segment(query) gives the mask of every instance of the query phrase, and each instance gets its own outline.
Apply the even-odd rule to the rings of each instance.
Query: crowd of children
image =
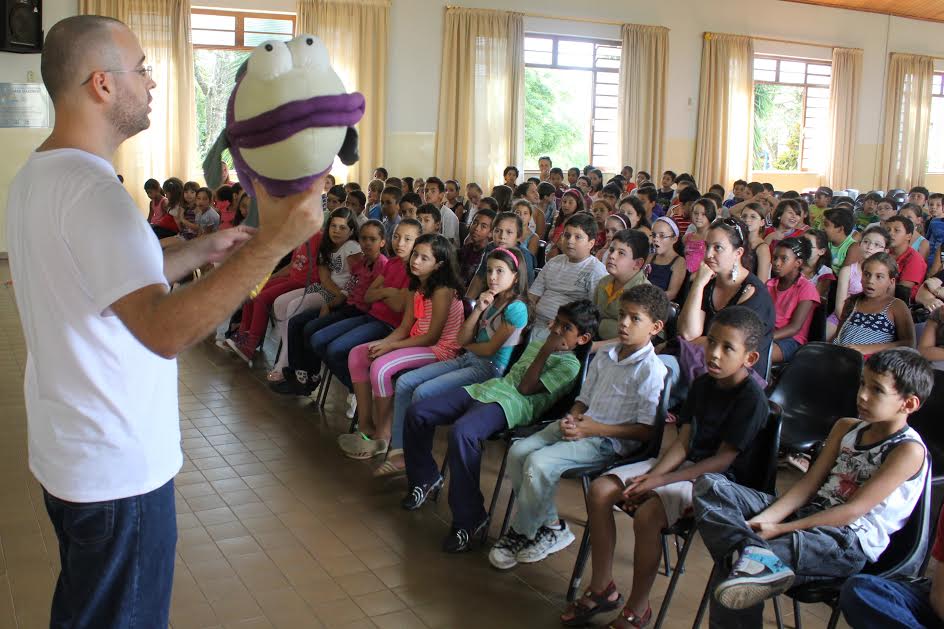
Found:
[[[348,392],[348,416],[358,429],[338,436],[339,449],[350,459],[379,459],[375,477],[405,475],[408,487],[401,506],[414,511],[442,490],[444,480],[431,449],[436,428],[450,426],[446,453],[452,525],[442,544],[446,552],[462,552],[490,525],[479,480],[483,443],[502,431],[546,419],[543,429],[511,445],[506,468],[517,500],[510,527],[490,549],[488,559],[498,570],[540,561],[574,542],[574,535],[555,509],[555,492],[563,472],[579,465],[614,463],[646,449],[663,395],[675,409],[676,438],[658,457],[612,468],[592,484],[588,500],[593,568],[589,588],[560,617],[565,626],[581,626],[597,614],[622,609],[613,627],[644,627],[651,619],[650,593],[659,566],[662,530],[683,518],[693,518],[718,569],[712,602],[712,621],[737,623],[756,616],[763,600],[811,579],[852,575],[877,558],[910,513],[929,473],[923,443],[906,419],[930,396],[931,364],[944,367],[944,271],[944,196],[915,186],[907,201],[875,191],[850,200],[823,186],[809,196],[739,179],[729,197],[717,183],[702,195],[692,175],[665,171],[655,186],[646,172],[627,169],[608,180],[595,168],[560,170],[542,156],[540,177],[523,181],[513,165],[486,197],[480,185],[438,178],[395,178],[379,167],[369,185],[325,183],[325,228],[296,250],[233,318],[218,344],[252,364],[272,317],[280,348],[268,381],[277,394],[310,396],[327,370]],[[839,420],[804,477],[779,499],[746,487],[754,444],[770,413],[763,386],[773,377],[770,366],[790,361],[803,344],[816,340],[844,345],[866,356],[857,417]],[[173,178],[145,183],[149,220],[163,247],[240,224],[248,216],[250,199],[236,182],[214,191]],[[616,512],[633,516],[635,540],[633,580],[625,598],[613,580]],[[556,417],[544,416],[569,393],[573,403]],[[591,357],[583,385],[575,384],[586,354]]]

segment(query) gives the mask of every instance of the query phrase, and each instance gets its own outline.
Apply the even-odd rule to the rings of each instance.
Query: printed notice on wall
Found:
[[[0,128],[51,128],[51,111],[50,102],[44,86],[38,83],[0,83]]]

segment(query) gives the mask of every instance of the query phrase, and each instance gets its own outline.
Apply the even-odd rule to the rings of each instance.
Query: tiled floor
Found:
[[[280,628],[331,627],[368,628],[557,627],[577,543],[547,561],[503,573],[491,569],[482,550],[451,557],[437,551],[449,520],[445,501],[416,513],[406,513],[397,506],[405,487],[403,481],[377,482],[370,477],[371,465],[343,459],[334,444],[335,436],[346,428],[341,391],[335,386],[323,416],[308,401],[275,396],[264,387],[261,368],[251,371],[207,342],[179,358],[181,424],[186,464],[176,479],[179,539],[171,623],[175,629],[211,627]],[[0,623],[0,628],[48,626],[48,607],[58,567],[56,542],[43,507],[41,489],[27,469],[22,381],[25,351],[10,286],[0,287]],[[690,627],[710,566],[703,545],[695,543],[665,626]],[[627,587],[631,579],[632,533],[629,518],[618,518],[617,583]],[[559,499],[562,514],[573,522],[584,516],[579,487],[565,480]],[[492,488],[497,467],[497,444],[489,444],[482,486]],[[804,608],[804,627],[822,627],[825,607]],[[660,604],[668,579],[659,577],[651,599],[654,607]],[[0,283],[9,277],[9,265],[0,259]],[[788,624],[793,624],[788,605],[784,605]]]

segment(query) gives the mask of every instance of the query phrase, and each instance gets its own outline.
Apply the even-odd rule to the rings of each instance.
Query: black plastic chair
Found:
[[[809,343],[799,348],[769,393],[769,400],[781,407],[783,416],[782,449],[789,452],[811,454],[826,437],[834,424],[840,417],[855,417],[857,413],[856,399],[863,363],[862,355],[850,348],[824,343]]]
[[[564,472],[561,478],[576,479],[581,482],[584,500],[588,515],[581,540],[567,593],[567,600],[571,601],[575,599],[590,552],[589,495],[590,483],[599,476],[616,467],[658,457],[662,444],[665,427],[665,420],[668,415],[671,392],[669,373],[665,379],[652,429],[652,438],[640,451],[613,463],[577,466]],[[667,572],[668,570],[668,555],[667,544],[663,543],[663,549]],[[512,500],[510,500],[507,513],[511,512]]]
[[[911,288],[907,286],[900,284],[896,284],[894,292],[895,297],[903,302],[910,307],[911,303]]]
[[[535,268],[538,269],[542,268],[545,264],[546,260],[546,255],[548,244],[546,240],[539,240],[538,245],[537,252],[535,256]]]
[[[921,435],[930,456],[932,464],[933,484],[937,486],[944,483],[944,419],[944,370],[934,370],[934,387],[928,400],[913,414],[909,418],[909,424]]]
[[[765,425],[756,436],[748,464],[751,472],[744,484],[748,487],[772,495],[776,494],[777,462],[777,454],[779,450],[782,426],[782,411],[774,404]],[[683,571],[684,564],[693,541],[697,528],[693,518],[685,518],[663,531],[663,541],[668,534],[675,535],[678,558],[656,620],[655,629],[660,629],[669,610],[669,605],[676,589],[678,580]],[[698,627],[707,607],[711,581],[710,577],[705,588],[696,618],[694,626]],[[779,602],[774,600],[775,612],[779,624],[781,616]],[[678,537],[683,539],[682,547],[678,548]]]
[[[931,496],[932,478],[929,472],[925,485],[914,509],[902,529],[892,534],[888,546],[876,562],[865,565],[862,573],[878,576],[884,578],[920,576],[925,566],[929,548],[931,520]],[[801,629],[801,616],[800,603],[826,603],[832,610],[826,629],[835,629],[840,616],[839,599],[840,590],[846,578],[839,578],[813,582],[793,587],[785,593],[793,600],[795,627]]]
[[[811,316],[811,322],[808,332],[807,343],[818,342],[825,342],[827,333],[827,310],[823,303],[815,304]]]

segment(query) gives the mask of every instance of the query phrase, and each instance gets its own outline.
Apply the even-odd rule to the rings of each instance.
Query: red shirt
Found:
[[[289,273],[289,278],[294,281],[304,284],[308,281],[314,283],[318,283],[319,279],[316,263],[318,249],[322,240],[323,232],[319,231],[294,251]]]
[[[404,262],[398,257],[392,257],[388,261],[382,273],[385,288],[394,288],[405,289],[409,284],[409,277]],[[403,313],[394,310],[382,300],[371,303],[369,314],[374,317],[392,326],[398,326],[402,319]]]
[[[902,255],[896,258],[899,269],[899,282],[906,281],[915,283],[911,288],[911,299],[914,300],[915,296],[924,280],[927,270],[927,263],[912,247],[908,246]]]

